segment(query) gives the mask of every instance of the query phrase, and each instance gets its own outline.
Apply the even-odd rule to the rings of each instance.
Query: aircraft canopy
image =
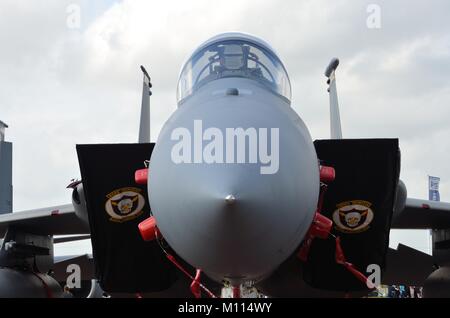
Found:
[[[178,103],[192,94],[201,87],[209,82],[223,78],[229,78],[234,77],[254,80],[266,87],[273,92],[284,97],[290,101],[291,97],[291,84],[287,73],[283,65],[277,55],[267,46],[263,42],[259,43],[253,39],[240,38],[220,37],[215,41],[211,41],[196,51],[184,65],[179,79],[177,93],[177,101]]]

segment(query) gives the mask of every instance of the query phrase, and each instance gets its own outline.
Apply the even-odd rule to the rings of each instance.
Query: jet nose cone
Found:
[[[289,256],[299,244],[310,225],[315,207],[317,195],[313,183],[304,182],[302,178],[295,178],[288,173],[266,176],[260,175],[258,167],[217,165],[187,165],[178,167],[160,175],[157,171],[159,166],[154,163],[150,168],[153,173],[150,177],[149,190],[151,206],[161,232],[171,247],[184,259],[194,266],[203,270],[211,277],[217,280],[226,279],[256,279],[271,271]]]
[[[258,280],[271,272],[292,254],[299,245],[311,224],[316,207],[319,189],[319,173],[317,157],[310,137],[302,121],[289,109],[242,100],[242,104],[229,104],[218,109],[216,104],[207,102],[192,108],[186,104],[179,108],[163,129],[157,142],[150,161],[150,173],[148,187],[151,208],[163,236],[178,255],[195,267],[203,270],[214,280]],[[235,144],[233,156],[228,155],[226,136],[230,129],[248,129],[246,155],[239,157],[239,146]],[[196,126],[198,118],[208,117],[208,121],[203,121],[204,131],[198,132]],[[208,134],[216,135],[215,152],[210,150],[212,139]],[[206,139],[198,141],[198,133]],[[179,149],[186,140],[187,147]],[[174,153],[185,159],[174,158]],[[265,116],[254,116],[261,113]]]
[[[227,205],[231,205],[230,206],[235,204],[236,200],[236,197],[234,195],[230,194],[229,196],[228,194],[225,198],[225,201]]]

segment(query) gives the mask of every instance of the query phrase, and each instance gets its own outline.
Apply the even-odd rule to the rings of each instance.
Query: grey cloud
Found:
[[[278,51],[290,73],[294,91],[294,107],[307,123],[314,138],[328,138],[328,102],[323,71],[330,58],[338,55],[342,61],[337,76],[344,135],[350,137],[400,137],[403,157],[402,177],[407,183],[410,194],[422,197],[426,196],[426,174],[438,174],[442,179],[442,199],[450,198],[450,170],[447,165],[450,111],[449,52],[450,45],[448,37],[450,4],[446,1],[322,1],[229,1],[225,4],[199,0],[186,5],[184,1],[122,1],[93,16],[88,3],[79,1],[86,21],[81,30],[70,30],[65,25],[67,1],[26,2],[8,0],[0,3],[0,119],[9,123],[8,138],[15,142],[15,207],[23,209],[69,202],[69,194],[64,188],[70,179],[79,175],[74,145],[78,143],[113,142],[132,142],[136,139],[139,110],[141,82],[138,66],[143,63],[150,71],[155,86],[152,101],[152,133],[155,138],[163,123],[175,109],[175,87],[179,70],[184,60],[200,43],[216,33],[232,30],[241,30],[264,38]],[[371,30],[366,27],[367,5],[374,2],[381,6],[382,29]]]

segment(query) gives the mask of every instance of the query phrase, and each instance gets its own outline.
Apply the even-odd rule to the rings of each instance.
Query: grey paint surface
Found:
[[[330,96],[330,125],[331,139],[342,139],[342,131],[341,126],[340,115],[338,105],[338,99],[336,91],[337,90],[336,85],[335,72],[333,72],[330,79],[331,80],[329,98]]]
[[[396,217],[393,221],[392,228],[395,229],[446,229],[450,228],[450,203],[424,200],[419,199],[407,198],[406,200],[404,209]]]
[[[151,142],[150,129],[151,120],[150,117],[150,98],[151,94],[150,87],[150,78],[145,70],[141,65],[141,68],[144,74],[142,93],[141,109],[140,120],[138,143],[147,143]]]
[[[161,132],[152,155],[150,164],[149,195],[151,206],[160,230],[170,245],[178,254],[195,267],[203,269],[209,276],[218,281],[224,278],[231,281],[257,280],[268,275],[290,256],[299,245],[310,225],[316,208],[319,186],[318,162],[311,138],[305,125],[286,101],[251,81],[246,79],[231,78],[218,80],[208,83],[182,104],[166,123]],[[279,128],[279,172],[272,175],[260,175],[260,165],[250,164],[175,164],[171,159],[171,150],[176,142],[171,140],[171,132],[178,127],[185,127],[193,133],[193,120],[203,120],[203,129],[214,126],[224,132],[226,128]],[[241,93],[237,96],[229,96],[225,93],[228,88],[237,88]],[[234,205],[228,205],[225,199],[230,194],[236,198]]]
[[[57,206],[33,210],[14,213],[0,216],[0,237],[4,236],[9,226],[14,226],[33,234],[48,235],[60,235],[83,234],[89,234],[90,232],[89,227],[81,220],[77,217],[72,203],[67,205]]]

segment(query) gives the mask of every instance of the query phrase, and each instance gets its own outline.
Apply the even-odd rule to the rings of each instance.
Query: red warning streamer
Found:
[[[333,222],[328,218],[320,214],[322,209],[325,193],[327,189],[327,185],[322,182],[330,182],[334,180],[335,176],[335,172],[333,168],[324,166],[321,166],[320,171],[320,177],[321,181],[320,194],[316,213],[314,219],[297,256],[301,261],[306,262],[308,258],[308,256],[312,243],[315,238],[326,239],[330,237],[330,235],[334,237],[336,246],[335,249],[335,259],[337,263],[343,266],[359,280],[364,283],[370,289],[377,288],[365,275],[355,268],[353,264],[346,261],[345,255],[341,245],[341,239],[331,234],[332,226]]]
[[[166,251],[166,257],[181,271],[190,279],[194,282],[191,285],[191,290],[196,298],[200,298],[199,292],[198,294],[197,292],[197,288],[200,287],[209,297],[213,298],[217,298],[207,287],[202,284],[191,275],[187,270],[183,268],[181,264],[179,264],[175,257],[170,254],[169,255]],[[197,274],[198,276],[200,270],[197,270]],[[194,287],[194,292],[193,289],[193,285]]]
[[[367,277],[354,267],[354,265],[346,261],[346,260],[341,244],[340,236],[335,238],[336,244],[335,259],[338,264],[342,265],[350,272],[359,280],[366,285],[369,289],[373,289],[376,287]]]

